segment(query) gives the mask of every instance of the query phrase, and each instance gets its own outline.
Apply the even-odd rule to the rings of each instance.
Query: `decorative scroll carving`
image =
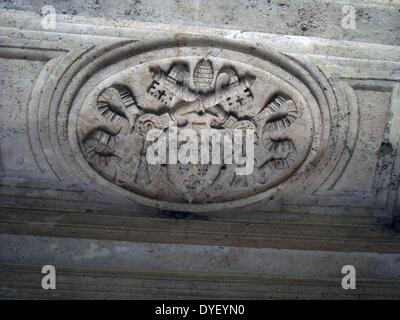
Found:
[[[265,116],[267,119],[265,126],[267,131],[278,131],[287,129],[296,121],[298,113],[297,107],[292,100],[288,100],[282,96],[278,96],[272,101],[268,104],[264,110],[266,114]],[[259,118],[262,118],[264,112],[259,113]]]
[[[129,121],[129,115],[135,115],[138,111],[134,99],[128,88],[120,85],[116,85],[108,88],[104,90],[98,99],[97,107],[103,117],[108,120],[117,122],[124,119]]]

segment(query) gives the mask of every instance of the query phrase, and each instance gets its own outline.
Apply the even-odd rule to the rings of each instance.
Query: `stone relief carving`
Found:
[[[267,93],[269,87],[274,87],[273,81],[268,82],[259,74],[254,74],[243,65],[238,72],[233,62],[222,62],[215,59],[200,57],[191,57],[189,61],[180,60],[167,62],[163,67],[152,65],[137,72],[151,75],[150,82],[143,81],[144,76],[127,81],[116,78],[113,84],[102,89],[91,101],[83,106],[83,111],[78,120],[78,133],[81,150],[91,167],[109,181],[128,190],[158,199],[194,204],[231,200],[245,196],[250,192],[259,192],[279,183],[291,176],[305,158],[310,148],[313,124],[305,119],[298,121],[306,112],[305,106],[295,102],[288,91],[274,89],[274,94],[264,97],[265,93],[259,91],[262,86]],[[181,130],[189,128],[196,130],[200,139],[200,130],[217,130],[225,139],[232,136],[234,129],[250,129],[254,134],[254,152],[252,161],[254,167],[249,175],[239,175],[233,170],[239,164],[229,163],[213,163],[210,158],[209,163],[181,163],[149,164],[145,156],[149,145],[145,138],[151,129],[158,129],[166,132],[172,127],[176,127],[178,136]],[[139,100],[136,91],[139,87],[143,87],[139,91],[143,93]],[[180,141],[178,145],[178,149],[189,143]],[[253,87],[257,81],[257,87]]]
[[[198,211],[207,211],[244,206],[261,200],[265,208],[277,201],[287,202],[298,195],[310,202],[327,194],[324,188],[335,183],[346,167],[350,153],[357,137],[358,123],[356,100],[348,86],[332,81],[313,65],[305,61],[300,61],[270,50],[253,48],[233,42],[185,37],[186,38],[144,43],[123,42],[75,51],[52,62],[55,68],[46,75],[57,81],[40,81],[34,89],[40,93],[30,108],[30,132],[36,159],[59,177],[93,190],[111,202],[114,194],[128,203],[133,202],[164,209]],[[200,135],[203,129],[213,130],[224,137],[235,136],[235,130],[254,130],[254,170],[248,175],[238,174],[237,169],[244,166],[228,162],[201,164],[149,164],[146,157],[148,151],[152,146],[145,137],[153,128],[169,134],[174,127],[180,135],[190,128]],[[243,140],[243,151],[248,144]],[[188,144],[181,142],[180,148]]]

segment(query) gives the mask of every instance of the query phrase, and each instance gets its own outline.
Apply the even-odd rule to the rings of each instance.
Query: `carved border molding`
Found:
[[[321,68],[333,75],[336,80],[341,78],[356,90],[391,91],[396,84],[397,74],[393,70],[398,65],[397,48],[392,46],[346,42],[340,42],[332,40],[308,39],[306,43],[299,37],[252,33],[235,34],[235,39],[256,42],[262,47],[269,47],[289,54],[304,63],[306,57]],[[138,39],[146,38],[146,34],[153,31],[162,38],[173,38],[169,32],[178,30],[173,26],[158,31],[153,24],[142,24],[139,30],[137,24],[126,23],[117,26],[104,24],[99,32],[97,19],[80,19],[76,16],[61,22],[60,29],[47,33],[45,41],[40,31],[40,17],[35,18],[21,29],[14,27],[10,28],[6,22],[11,18],[7,12],[0,12],[4,18],[1,30],[1,44],[5,47],[0,50],[0,54],[7,58],[17,57],[21,59],[28,59],[45,61],[59,55],[58,62],[51,61],[44,67],[43,74],[38,79],[35,89],[40,92],[47,78],[56,79],[57,75],[53,73],[52,67],[58,64],[69,51],[78,57],[83,53],[78,50],[71,50],[77,42],[83,51],[108,43],[131,38]],[[391,168],[386,168],[387,158],[394,155],[388,155],[383,162],[377,164],[374,187],[371,193],[339,192],[331,190],[325,185],[312,194],[300,194],[302,204],[297,203],[300,198],[284,199],[274,207],[263,206],[263,211],[250,206],[247,210],[255,210],[257,216],[261,217],[266,213],[274,215],[283,210],[288,213],[300,214],[338,214],[349,217],[363,215],[367,219],[373,219],[381,221],[389,221],[388,211],[396,212],[396,194],[399,202],[398,189],[387,192],[381,192],[386,184],[396,183],[397,174],[395,169],[389,180],[384,177],[390,174]],[[67,173],[62,177],[63,185],[56,188],[58,181],[41,179],[35,182],[37,189],[28,181],[7,176],[2,179],[4,194],[2,207],[13,206],[18,196],[19,206],[34,206],[41,208],[40,202],[46,199],[46,207],[66,207],[66,203],[73,204],[68,210],[84,210],[90,208],[103,211],[112,210],[113,206],[112,201],[125,204],[121,211],[127,212],[127,204],[119,198],[100,201],[90,195],[91,184],[83,191],[82,186],[77,186],[71,176]],[[39,141],[32,144],[32,148],[39,156],[39,162],[43,167],[43,172],[51,171],[43,152]],[[76,20],[85,26],[84,34],[77,34],[75,27],[70,23]],[[31,123],[32,140],[39,139],[37,124]],[[149,209],[138,206],[128,210],[135,215]],[[35,197],[21,197],[26,189],[35,189]],[[211,29],[206,28],[195,32],[210,38]],[[229,37],[230,34],[220,30],[214,34],[220,37]],[[24,12],[14,12],[20,19],[26,19]],[[29,109],[29,120],[33,115],[34,107]],[[81,203],[80,209],[76,207],[77,202]],[[21,50],[27,46],[32,50]],[[353,196],[359,201],[351,201]],[[400,160],[396,155],[396,164]],[[51,196],[46,195],[51,189]],[[350,88],[348,96],[352,95]],[[236,212],[242,212],[239,207]],[[108,34],[105,38],[103,31]],[[353,68],[354,63],[359,67]],[[63,42],[59,41],[62,36]]]
[[[202,39],[189,37],[178,40],[143,44],[124,42],[111,45],[90,48],[83,52],[70,52],[59,60],[47,83],[41,88],[40,117],[37,122],[32,122],[33,131],[40,134],[37,140],[41,143],[36,150],[42,150],[49,165],[57,176],[71,176],[71,172],[81,179],[86,178],[86,184],[98,184],[100,190],[110,190],[144,204],[164,208],[176,210],[205,211],[226,208],[227,203],[234,206],[241,206],[270,197],[277,192],[282,192],[286,195],[298,191],[304,192],[304,185],[310,194],[319,188],[328,178],[335,180],[345,168],[346,160],[341,159],[344,149],[352,147],[356,138],[357,126],[357,106],[351,89],[343,84],[336,84],[310,63],[301,62],[270,50],[251,48],[247,46],[227,41]],[[77,155],[79,153],[75,144],[70,145],[70,141],[75,139],[73,130],[67,127],[70,112],[77,112],[72,106],[81,103],[79,99],[86,95],[88,91],[81,88],[92,86],[111,73],[126,69],[131,59],[149,52],[170,51],[178,50],[182,51],[197,48],[211,52],[216,49],[231,54],[250,56],[269,64],[278,76],[299,88],[307,98],[308,107],[312,109],[315,131],[309,156],[291,178],[277,187],[244,199],[217,204],[186,205],[169,203],[165,201],[150,201],[145,197],[111,186],[109,182],[93,173]],[[33,127],[38,123],[38,128]]]
[[[7,298],[30,299],[110,299],[253,299],[297,299],[301,297],[305,299],[389,299],[398,300],[400,284],[393,281],[366,279],[359,279],[356,293],[352,290],[345,291],[338,287],[336,279],[308,279],[267,277],[221,273],[215,274],[167,272],[146,272],[105,270],[61,267],[56,270],[60,273],[60,278],[57,283],[58,289],[45,291],[37,288],[37,284],[41,279],[40,275],[41,265],[0,265],[1,279],[5,291],[3,297]],[[381,290],[377,296],[377,286]]]

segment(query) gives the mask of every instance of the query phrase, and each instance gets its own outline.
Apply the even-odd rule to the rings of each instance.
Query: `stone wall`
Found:
[[[400,123],[400,4],[395,1],[252,1],[246,2],[176,1],[150,2],[54,1],[55,25],[41,11],[48,2],[3,1],[0,5],[0,238],[1,298],[400,298],[400,237],[398,233],[400,159],[399,155]],[[242,166],[234,163],[190,164],[150,164],[146,157],[149,149],[147,135],[152,129],[162,133],[213,130],[224,137],[251,129],[255,136],[252,172],[243,176],[236,170]],[[55,265],[58,277],[57,290],[40,290],[42,265]],[[342,266],[354,265],[357,271],[357,290],[342,290]],[[355,29],[343,28],[344,4],[355,7]]]

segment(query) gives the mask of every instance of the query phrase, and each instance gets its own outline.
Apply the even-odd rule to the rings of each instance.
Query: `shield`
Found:
[[[169,164],[167,167],[167,171],[168,179],[176,190],[180,191],[183,197],[190,203],[194,202],[195,203],[201,200],[204,201],[204,191],[216,181],[221,171],[222,165],[218,164],[205,163],[201,163],[200,159],[202,144],[197,142],[196,148],[192,148],[191,151],[197,152],[197,156],[198,162],[195,164],[190,163],[188,164],[182,162],[179,156],[177,164]],[[200,129],[194,129],[189,126],[186,127],[197,132],[198,141],[200,142]],[[183,147],[185,143],[177,144],[178,145],[178,150]],[[190,143],[190,141],[186,142],[186,143]],[[179,129],[178,134],[179,136]]]

